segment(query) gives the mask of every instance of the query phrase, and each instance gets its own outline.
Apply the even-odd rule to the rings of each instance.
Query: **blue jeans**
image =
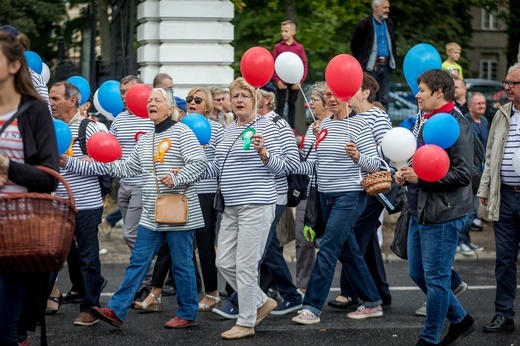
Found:
[[[18,346],[18,341],[17,328],[24,305],[26,291],[28,282],[27,278],[27,274],[1,274],[0,279],[0,345],[7,345]]]
[[[274,220],[270,228],[265,250],[261,262],[267,266],[275,284],[277,290],[286,302],[287,301],[301,303],[301,297],[292,281],[292,277],[284,257],[277,238],[276,231],[277,226],[282,215],[286,208],[286,205],[276,205],[275,216]],[[230,301],[238,310],[238,301],[237,292],[234,292],[230,297]]]
[[[193,247],[194,231],[182,231],[160,232],[153,231],[143,226],[139,226],[135,245],[132,251],[130,259],[130,263],[126,270],[125,275],[121,284],[110,300],[107,306],[112,309],[119,319],[124,320],[136,294],[143,280],[152,260],[156,255],[164,239],[168,240],[172,261],[172,272],[175,280],[177,291],[177,302],[179,306],[177,313],[178,317],[191,321],[196,320],[198,305],[197,289],[193,259]]]
[[[368,307],[378,306],[382,303],[357,243],[353,229],[356,222],[362,213],[366,205],[367,195],[365,191],[351,191],[353,192],[329,193],[320,193],[323,216],[327,223],[326,229],[321,242],[320,247],[303,302],[303,308],[311,311],[317,316],[321,315],[321,310],[327,298],[332,282],[337,261],[344,247],[349,262],[354,264],[351,277],[354,287],[363,287],[359,293],[363,304]]]
[[[118,208],[115,210],[105,218],[106,222],[112,227],[114,227],[117,223],[119,221],[122,219],[122,214],[120,209]]]
[[[465,216],[448,221],[435,224],[418,224],[416,215],[411,215],[407,242],[409,274],[411,278],[427,296],[427,310],[425,324],[421,337],[425,341],[436,344],[440,342],[444,324],[446,317],[452,323],[459,323],[467,314],[451,290],[452,276],[451,267],[454,261],[458,238],[458,232],[464,222]]]
[[[78,211],[78,215],[76,219],[75,238],[77,245],[77,252],[69,256],[77,255],[79,259],[79,264],[85,297],[85,302],[80,304],[80,312],[89,312],[93,306],[99,306],[99,299],[101,291],[102,280],[101,273],[101,268],[99,256],[98,226],[101,222],[103,208],[83,210]]]
[[[494,222],[494,232],[496,247],[496,256],[495,275],[497,286],[495,302],[495,312],[499,315],[503,316],[509,319],[513,319],[515,315],[514,304],[517,288],[517,259],[519,251],[518,245],[520,241],[520,193],[516,192],[510,188],[506,187],[502,184],[499,217],[499,221]]]

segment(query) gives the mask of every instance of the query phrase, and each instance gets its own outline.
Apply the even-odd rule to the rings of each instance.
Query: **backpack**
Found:
[[[79,145],[83,154],[88,155],[86,143],[86,130],[89,123],[94,121],[87,119],[83,119],[80,124],[78,132],[78,139]],[[101,192],[101,196],[103,197],[111,192],[112,186],[112,177],[109,175],[98,175],[98,179]]]
[[[477,194],[482,174],[484,169],[485,159],[485,148],[483,144],[479,138],[478,134],[473,126],[469,124],[472,130],[473,134],[473,154],[472,175],[471,179],[472,187],[473,194]]]
[[[307,187],[310,179],[308,175],[298,174],[287,174],[288,191],[287,196],[287,207],[296,207],[300,202],[302,200],[307,198]],[[312,145],[305,157],[299,152],[300,161],[302,162],[306,161],[312,149]],[[277,115],[272,120],[275,124],[279,121],[283,119],[281,116]]]

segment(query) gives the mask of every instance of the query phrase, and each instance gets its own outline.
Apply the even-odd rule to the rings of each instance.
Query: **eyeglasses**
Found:
[[[205,102],[205,100],[199,97],[188,96],[187,98],[186,96],[186,101],[187,103],[191,103],[192,101],[196,101],[195,102],[197,105],[202,103],[204,100]]]
[[[314,103],[319,101],[323,101],[321,99],[317,98],[313,98],[311,97],[309,101],[309,103]]]
[[[243,100],[251,99],[249,98],[253,97],[249,94],[243,93],[238,93],[240,94],[236,94],[232,96],[233,101],[234,100],[238,100],[240,96]]]
[[[515,85],[520,84],[520,81],[506,81],[508,80],[504,81],[503,80],[502,84],[504,88],[507,86],[510,88],[513,88]]]
[[[223,97],[217,99],[213,99],[213,101],[220,102],[225,100],[225,98]]]
[[[337,96],[332,93],[328,92],[324,94],[324,95],[326,99],[330,99],[333,95],[335,97]]]
[[[167,87],[163,88],[163,90],[168,91],[174,92],[172,91],[174,91],[174,87],[172,85],[171,87]]]

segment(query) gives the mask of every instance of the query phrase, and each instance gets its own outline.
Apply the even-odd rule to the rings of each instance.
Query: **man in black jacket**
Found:
[[[388,108],[388,96],[390,89],[391,79],[391,75],[396,66],[396,48],[393,23],[388,17],[390,10],[390,4],[388,0],[372,0],[372,6],[373,14],[360,21],[356,27],[352,36],[350,44],[351,51],[353,55],[360,63],[363,69],[371,74],[378,82],[380,87],[376,97],[376,100],[382,103],[385,108]]]
[[[449,158],[450,166],[445,176],[436,181],[426,181],[418,177],[413,167],[403,167],[395,175],[396,182],[401,185],[407,182],[409,207],[411,215],[408,233],[408,250],[409,272],[411,278],[427,296],[426,318],[425,325],[417,345],[437,345],[440,341],[446,317],[451,323],[448,333],[441,342],[442,345],[454,345],[476,329],[475,321],[462,307],[451,288],[452,278],[452,266],[458,243],[458,234],[471,207],[468,202],[473,197],[471,184],[473,156],[473,136],[469,123],[454,106],[454,82],[449,73],[441,70],[429,70],[418,77],[419,91],[416,96],[420,111],[413,133],[417,138],[417,148],[425,144],[423,133],[424,125],[430,117],[440,113],[449,113],[455,118],[460,128],[460,133],[455,143],[445,150]]]

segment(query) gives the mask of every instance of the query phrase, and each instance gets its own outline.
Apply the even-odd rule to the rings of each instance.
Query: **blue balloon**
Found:
[[[56,135],[58,148],[58,154],[61,155],[65,153],[71,145],[72,141],[72,133],[68,125],[64,121],[56,119],[53,119],[54,127]]]
[[[66,81],[76,86],[80,92],[81,95],[80,106],[86,103],[89,99],[91,91],[90,86],[88,82],[84,77],[78,76],[73,76],[69,78]]]
[[[451,147],[458,139],[460,132],[460,127],[458,121],[453,115],[446,113],[438,113],[433,116],[425,123],[423,131],[423,138],[426,144],[432,144],[437,145],[444,149]]]
[[[28,65],[33,71],[39,74],[41,74],[43,69],[43,63],[41,57],[36,53],[32,51],[25,51],[24,54],[25,57]]]
[[[188,126],[192,130],[199,141],[200,145],[205,145],[209,143],[211,136],[211,126],[208,120],[202,115],[198,113],[190,113],[182,118],[181,122]]]
[[[124,105],[120,93],[120,82],[113,80],[108,80],[102,84],[98,90],[98,98],[100,106],[106,111],[110,113],[114,116],[117,116],[120,112],[124,110]]]
[[[440,55],[436,48],[429,44],[424,43],[420,43],[411,48],[407,53],[405,57],[403,67],[405,78],[411,88],[414,95],[419,91],[417,79],[422,73],[432,69],[440,69],[442,64]]]

